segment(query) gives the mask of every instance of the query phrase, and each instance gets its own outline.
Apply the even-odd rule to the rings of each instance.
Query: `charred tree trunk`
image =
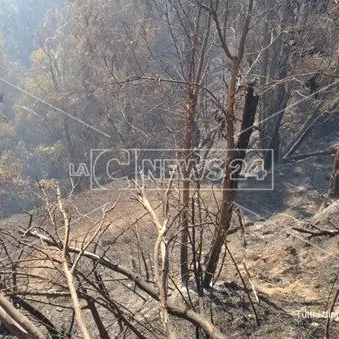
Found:
[[[280,128],[281,124],[285,111],[290,95],[289,90],[287,89],[285,84],[281,84],[278,89],[277,99],[275,108],[277,112],[271,115],[277,114],[275,121],[273,130],[270,141],[266,147],[270,150],[266,151],[264,157],[264,166],[265,170],[269,170],[272,166],[272,159],[275,163],[279,162],[280,156]],[[273,160],[271,155],[273,150]]]
[[[334,161],[333,170],[332,176],[330,182],[328,197],[331,199],[338,199],[339,197],[339,146],[337,146],[337,148],[336,153]]]
[[[228,47],[225,36],[215,11],[213,14],[214,20],[220,41],[225,54],[232,62],[232,68],[229,85],[227,92],[227,106],[225,111],[225,115],[227,136],[227,145],[226,168],[223,183],[223,189],[221,205],[220,220],[219,226],[215,231],[209,258],[206,265],[206,270],[203,285],[205,288],[209,287],[216,270],[220,255],[223,243],[224,243],[226,234],[230,227],[232,217],[233,205],[236,193],[235,189],[237,184],[232,175],[233,173],[232,162],[238,155],[235,149],[235,124],[234,99],[236,91],[236,85],[242,61],[244,57],[245,46],[250,24],[253,7],[253,0],[249,0],[246,17],[244,22],[237,55],[232,55]],[[244,112],[242,125],[245,125],[245,116],[248,117],[247,113]],[[246,101],[253,96],[253,91],[248,95]],[[248,104],[243,108],[248,110],[248,107],[254,107]],[[250,133],[246,135],[250,138]]]
[[[187,85],[186,90],[188,97],[186,108],[185,152],[185,157],[184,162],[188,165],[185,165],[183,185],[182,208],[182,222],[180,250],[180,260],[181,280],[183,285],[187,286],[189,277],[188,262],[189,216],[190,204],[190,179],[193,168],[191,160],[195,157],[192,153],[194,148],[198,147],[200,136],[200,132],[197,120],[198,117],[197,110],[201,87],[192,84],[201,84],[204,78],[206,64],[206,60],[208,55],[208,44],[210,36],[212,21],[212,13],[209,13],[203,20],[202,11],[203,10],[199,9],[196,18],[196,25],[192,32],[190,44],[190,51],[188,54],[188,73],[182,76],[187,79]],[[198,40],[199,31],[202,27],[204,33],[201,37],[201,41]],[[184,69],[183,64],[181,69]]]
[[[190,195],[190,178],[192,167],[190,159],[192,158],[192,136],[193,128],[195,121],[197,102],[197,97],[194,93],[190,93],[190,98],[187,105],[187,117],[186,122],[184,163],[188,165],[184,165],[185,170],[184,171],[183,189],[182,204],[182,228],[181,233],[180,256],[180,260],[181,280],[183,285],[187,285],[189,276],[188,271],[188,247],[189,217]]]
[[[272,21],[275,20],[275,33],[277,38],[273,45],[273,49],[269,66],[262,64],[262,69],[267,72],[270,79],[278,80],[280,83],[277,87],[265,93],[262,98],[263,111],[260,124],[261,125],[260,132],[261,147],[264,149],[270,149],[264,153],[264,165],[266,170],[270,169],[272,165],[271,151],[273,151],[274,157],[274,162],[278,162],[280,158],[280,130],[281,124],[290,96],[290,91],[288,86],[281,81],[287,77],[290,67],[289,60],[291,49],[288,38],[284,37],[282,33],[294,19],[293,12],[293,6],[291,1],[286,1],[281,14],[276,16],[269,16]],[[267,63],[267,58],[262,61]]]
[[[236,190],[238,186],[238,177],[241,172],[243,163],[242,161],[246,156],[246,150],[248,147],[251,135],[253,131],[252,125],[253,126],[258,103],[258,96],[254,95],[254,83],[249,85],[246,96],[241,129],[242,131],[240,135],[236,146],[236,150],[229,150],[227,169],[223,184],[223,197],[220,221],[220,226],[215,232],[209,259],[206,266],[206,271],[203,284],[205,288],[209,287],[215,273],[220,255],[223,244],[231,223],[233,205],[236,195]],[[230,165],[232,162],[237,164],[237,173],[231,173],[232,167]]]
[[[9,329],[11,333],[15,335],[19,338],[28,339],[45,339],[46,337],[36,325],[32,323],[30,319],[29,319],[22,313],[15,308],[14,305],[9,302],[3,293],[0,293],[0,321],[5,324],[5,326]]]
[[[109,339],[110,337],[102,321],[102,316],[100,315],[98,310],[95,304],[95,300],[94,299],[90,297],[91,298],[87,298],[87,306],[91,312],[92,314],[92,316],[97,326],[99,333],[101,339]]]
[[[18,296],[14,296],[13,299],[14,303],[20,306],[32,316],[40,322],[38,323],[40,323],[45,326],[45,327],[49,333],[52,339],[60,339],[61,334],[54,324],[37,309],[27,302],[22,298]]]

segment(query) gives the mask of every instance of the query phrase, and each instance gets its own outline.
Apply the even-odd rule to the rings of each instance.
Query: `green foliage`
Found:
[[[51,155],[49,156],[60,154],[62,151],[62,146],[60,141],[57,142],[57,143],[51,146],[47,145],[39,145],[36,149],[37,152],[42,154],[43,155]]]
[[[20,165],[19,175],[23,181],[38,178],[65,178],[67,165],[71,159],[75,162],[86,162],[91,148],[172,147],[174,136],[170,130],[181,140],[185,126],[185,111],[189,78],[188,73],[196,74],[201,56],[199,51],[204,38],[207,21],[207,12],[199,10],[195,1],[96,0],[66,1],[63,7],[61,0],[0,0],[0,31],[4,37],[0,41],[0,74],[25,91],[21,92],[0,83],[0,92],[5,91],[6,102],[2,108],[0,126],[0,161],[4,165],[7,160]],[[296,9],[292,11],[296,17],[283,15],[286,3],[282,2],[268,10],[267,3],[257,2],[254,15],[259,21],[250,29],[245,58],[241,66],[244,78],[239,78],[240,88],[254,74],[264,74],[259,82],[276,80],[276,73],[283,57],[282,46],[291,46],[285,61],[286,67],[282,67],[286,72],[306,74],[328,66],[327,73],[335,72],[334,63],[329,57],[314,57],[307,53],[306,45],[310,45],[314,36],[325,30],[334,42],[331,50],[325,38],[319,37],[327,47],[329,56],[337,52],[336,30],[330,24],[326,13],[319,17],[310,30],[302,27],[301,23],[310,24],[314,18],[311,13],[299,14]],[[213,101],[204,91],[196,116],[197,123],[213,128],[215,121],[210,114],[226,103],[224,95],[228,80],[230,61],[225,59],[213,24],[207,52],[202,83],[214,96]],[[225,34],[230,36],[229,41],[232,52],[239,43],[243,21],[243,8],[235,1],[229,1],[229,15]],[[122,81],[137,76],[167,79],[172,81]],[[291,85],[292,91],[302,92],[302,77]],[[243,97],[236,102],[237,114],[242,112]],[[225,2],[221,2],[218,14],[223,17]],[[273,87],[267,91],[267,98],[273,98]],[[3,181],[7,178],[6,173],[9,168],[3,167]],[[302,49],[292,41],[304,41]],[[26,68],[18,63],[17,59],[28,64]],[[101,131],[111,136],[106,137],[93,129]],[[191,33],[197,23],[197,33]],[[274,111],[276,107],[276,100],[272,100]],[[287,22],[281,27],[281,18]],[[194,22],[203,13],[198,23]]]
[[[2,156],[0,160],[0,182],[9,181],[14,184],[16,181],[20,180],[20,175],[22,167],[21,163],[17,161],[16,155],[13,152],[9,151]]]
[[[27,0],[23,1],[19,0],[0,0],[0,30],[2,33],[5,41],[5,45],[11,58],[14,60],[19,60],[22,62],[27,64],[29,60],[29,56],[34,48],[34,39],[35,29],[42,19],[47,9],[52,6],[60,6],[63,2],[63,0]]]

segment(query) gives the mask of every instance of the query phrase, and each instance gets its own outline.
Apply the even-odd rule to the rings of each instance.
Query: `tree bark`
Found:
[[[236,150],[231,152],[229,160],[230,161],[227,165],[228,170],[224,179],[223,186],[223,194],[222,207],[220,219],[220,225],[214,235],[214,239],[212,243],[212,247],[206,267],[206,271],[203,284],[205,288],[209,287],[216,270],[223,244],[231,223],[233,205],[236,195],[236,191],[238,184],[237,178],[241,172],[243,163],[242,161],[246,156],[246,150],[248,147],[253,128],[250,128],[254,125],[256,111],[258,103],[258,96],[254,95],[254,83],[249,85],[245,100],[241,132],[237,143]],[[230,165],[234,160],[237,164],[237,173],[231,173],[232,169]]]
[[[331,199],[338,199],[339,197],[339,146],[337,146],[337,149],[334,161],[332,177],[331,178],[329,189],[328,197]]]
[[[40,330],[40,329],[33,324],[30,320],[13,306],[6,298],[1,292],[0,294],[0,320],[4,322],[10,331],[21,339],[45,339],[46,337]]]
[[[184,168],[183,194],[182,199],[182,224],[181,237],[180,260],[181,280],[183,285],[186,286],[187,285],[189,276],[188,271],[188,233],[189,215],[190,193],[190,177],[192,170],[192,165],[190,160],[192,159],[192,129],[195,122],[196,114],[197,101],[197,97],[194,93],[190,93],[190,98],[187,105],[187,117],[186,121],[185,144],[185,157],[183,161],[185,163]]]

